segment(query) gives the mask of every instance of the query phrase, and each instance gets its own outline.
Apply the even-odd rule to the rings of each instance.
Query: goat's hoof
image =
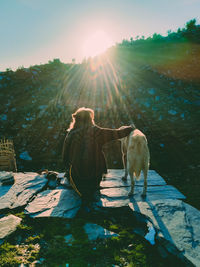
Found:
[[[142,193],[141,196],[142,198],[146,198],[146,193]]]
[[[129,192],[128,195],[130,197],[134,195],[134,193],[133,192]]]
[[[122,181],[126,182],[127,181],[127,177],[123,176],[125,177],[122,177]]]

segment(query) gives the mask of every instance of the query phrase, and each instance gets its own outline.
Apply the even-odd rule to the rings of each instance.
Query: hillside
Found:
[[[16,71],[9,70],[0,73],[0,138],[10,138],[14,140],[18,170],[25,171],[36,171],[42,168],[57,170],[64,170],[61,160],[61,154],[65,131],[68,127],[71,119],[71,115],[78,107],[85,106],[94,108],[97,124],[104,127],[119,127],[133,122],[146,134],[149,144],[151,156],[151,167],[163,175],[170,183],[175,185],[187,196],[190,203],[199,208],[199,195],[200,183],[198,178],[200,166],[198,161],[199,143],[199,116],[200,96],[199,92],[200,82],[200,48],[199,25],[193,28],[187,27],[175,33],[171,33],[166,37],[156,35],[152,38],[127,41],[117,45],[108,50],[104,55],[91,59],[86,60],[80,64],[65,64],[56,59],[47,64],[34,66],[27,68],[20,68]],[[119,143],[109,144],[105,149],[109,169],[122,167]]]

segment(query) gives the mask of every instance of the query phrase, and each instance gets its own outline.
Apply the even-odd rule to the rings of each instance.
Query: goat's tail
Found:
[[[141,176],[140,177],[141,171],[142,170],[135,170],[134,172],[134,176],[135,176],[137,181],[139,181]]]

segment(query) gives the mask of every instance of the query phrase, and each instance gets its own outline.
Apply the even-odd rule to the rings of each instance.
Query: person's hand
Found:
[[[121,126],[119,129],[119,130],[124,129],[130,126]]]
[[[131,125],[123,126],[122,126],[118,129],[121,129],[119,130],[127,128],[132,127],[133,130],[137,129],[136,128],[134,124],[132,123]]]

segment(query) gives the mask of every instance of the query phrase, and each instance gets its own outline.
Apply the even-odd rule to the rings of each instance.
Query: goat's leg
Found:
[[[131,189],[128,195],[128,196],[132,196],[134,193],[135,182],[133,173],[130,174],[129,172],[129,174],[131,179]]]
[[[135,181],[133,171],[134,173],[134,168],[129,166],[129,162],[127,165],[128,165],[128,171],[131,181],[131,190],[128,195],[131,196],[134,194]]]
[[[147,176],[148,170],[146,167],[143,171],[144,177],[144,181],[143,190],[142,197],[146,197],[147,185]]]
[[[127,154],[125,153],[123,153],[122,158],[123,165],[125,170],[125,174],[122,178],[123,181],[127,181],[128,172],[127,167]]]

